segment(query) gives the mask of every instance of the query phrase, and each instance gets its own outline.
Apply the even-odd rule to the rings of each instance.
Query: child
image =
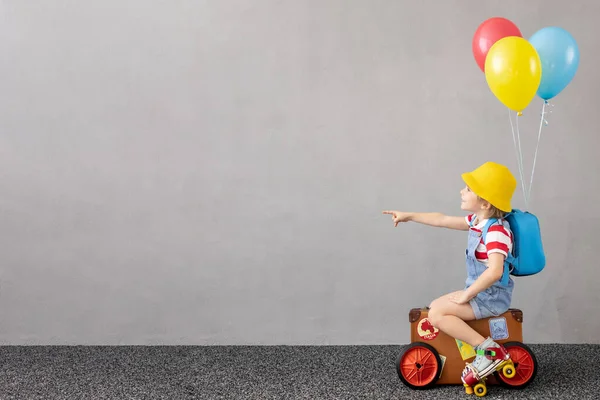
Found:
[[[392,215],[394,226],[401,222],[412,221],[432,226],[469,231],[466,255],[467,278],[464,289],[440,297],[431,303],[428,316],[431,323],[446,334],[470,344],[477,351],[476,359],[463,370],[463,382],[470,369],[476,379],[486,376],[503,360],[485,356],[485,350],[496,350],[496,354],[509,357],[504,347],[496,343],[489,337],[485,338],[469,326],[465,321],[500,315],[509,309],[514,283],[509,276],[505,284],[501,282],[504,272],[504,259],[512,251],[513,241],[512,234],[508,222],[503,219],[504,215],[512,210],[511,199],[516,187],[516,180],[506,166],[491,162],[487,162],[471,172],[462,174],[466,187],[461,190],[461,209],[471,213],[466,217],[447,216],[439,213],[413,213],[394,211],[386,211],[382,213]],[[483,229],[488,222],[494,222],[489,226],[486,238],[481,237]]]

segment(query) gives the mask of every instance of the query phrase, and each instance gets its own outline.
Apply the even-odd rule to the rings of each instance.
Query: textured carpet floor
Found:
[[[8,347],[0,347],[0,399],[259,399],[462,399],[475,397],[466,395],[460,386],[443,386],[424,391],[411,391],[399,381],[395,369],[396,359],[403,346],[267,347],[61,347]],[[595,366],[600,366],[600,345],[529,345],[538,357],[539,368],[537,377],[530,386],[521,391],[510,390],[497,386],[490,387],[486,399],[510,398],[529,399],[600,399],[600,384]]]

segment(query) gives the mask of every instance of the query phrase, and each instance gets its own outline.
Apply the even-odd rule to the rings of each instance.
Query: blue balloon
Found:
[[[559,94],[572,80],[578,68],[580,56],[578,47],[576,42],[570,33],[559,27],[545,27],[532,35],[529,41],[539,54],[542,72],[541,81],[537,92],[538,96],[545,100],[549,100]]]

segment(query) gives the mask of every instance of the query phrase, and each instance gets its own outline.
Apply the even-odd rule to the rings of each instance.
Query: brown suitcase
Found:
[[[400,378],[408,387],[419,388],[429,387],[435,384],[458,384],[462,385],[461,374],[467,362],[471,362],[475,356],[473,348],[467,344],[459,341],[440,331],[431,324],[427,318],[429,308],[411,308],[409,315],[411,343],[401,353],[397,363],[397,369]],[[532,381],[537,371],[537,362],[532,351],[523,342],[522,328],[523,316],[521,310],[514,308],[497,317],[492,317],[466,322],[484,337],[490,336],[496,342],[505,346],[511,355],[516,370],[515,376],[510,379],[499,373],[488,376],[485,383],[489,385],[498,383],[508,387],[517,388],[522,388]]]

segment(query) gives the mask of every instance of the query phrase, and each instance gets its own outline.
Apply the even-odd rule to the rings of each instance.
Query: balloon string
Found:
[[[519,116],[517,116],[516,120],[516,124],[517,138],[519,146],[519,154],[521,166],[522,174],[522,180],[524,180],[524,172],[523,155],[521,145],[520,133],[519,122]],[[529,197],[527,196],[525,197],[526,211],[529,207],[528,205],[529,201]],[[525,186],[523,185],[524,190],[525,190]],[[520,115],[522,114],[517,114]]]
[[[515,131],[511,115],[511,111],[512,110],[508,109],[508,113],[513,139],[514,144],[517,155],[517,164],[518,164],[521,181],[522,188],[525,202],[527,207],[527,199],[525,187],[524,183],[524,179],[522,161],[522,157],[519,151],[521,145],[517,146],[515,135]],[[518,130],[518,116],[517,118],[517,132]],[[520,145],[520,138],[519,143]]]
[[[528,194],[529,199],[531,195],[531,189],[534,176],[535,168],[537,157],[541,134],[542,129],[545,118],[545,108],[547,103],[545,100],[543,103],[541,115],[537,141],[535,153],[534,157],[532,170]]]

